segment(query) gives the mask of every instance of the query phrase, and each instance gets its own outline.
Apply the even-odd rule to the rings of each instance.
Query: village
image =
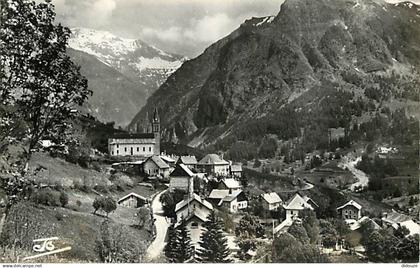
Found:
[[[328,216],[316,214],[321,209],[308,190],[317,187],[307,181],[299,180],[299,184],[295,189],[284,192],[268,191],[264,192],[255,188],[244,175],[243,164],[223,159],[223,155],[211,153],[198,160],[195,155],[169,155],[160,151],[160,119],[156,108],[147,133],[136,133],[120,134],[109,138],[109,154],[115,158],[125,160],[113,163],[111,169],[144,175],[150,186],[157,182],[165,184],[165,189],[157,193],[150,200],[136,192],[132,192],[118,199],[118,206],[137,208],[145,206],[150,209],[155,226],[154,231],[154,240],[147,250],[147,259],[152,260],[161,259],[164,254],[169,255],[167,248],[173,238],[167,230],[176,230],[185,229],[194,252],[199,249],[209,216],[215,214],[221,219],[227,249],[231,260],[257,262],[264,259],[260,251],[264,245],[269,245],[277,238],[291,229],[302,228],[309,219],[317,222],[318,229],[311,240],[319,249],[321,253],[338,258],[347,258],[367,261],[366,250],[361,241],[371,232],[384,229],[403,232],[406,237],[420,234],[420,226],[416,219],[393,210],[384,210],[375,215],[366,212],[363,205],[352,199],[350,194],[341,198],[342,203],[337,203],[334,213]],[[356,174],[356,182],[349,185],[349,192],[354,191],[367,185],[367,181]],[[344,137],[344,130],[330,130],[329,139]],[[292,163],[291,167],[296,169],[295,174],[301,174],[299,167]],[[257,239],[250,245],[243,241],[252,238]],[[185,261],[193,261],[195,257],[194,253]],[[352,172],[360,172],[366,177],[363,172],[353,167]],[[387,153],[392,150],[381,149],[380,153]],[[289,175],[295,180],[298,175]],[[315,172],[323,171],[319,167]],[[330,226],[338,226],[337,230]],[[348,165],[342,168],[348,170]]]

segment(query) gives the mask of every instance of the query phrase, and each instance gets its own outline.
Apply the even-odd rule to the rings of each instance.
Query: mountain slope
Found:
[[[134,116],[142,107],[148,98],[166,79],[172,73],[186,60],[182,57],[162,51],[139,40],[122,38],[105,31],[101,31],[83,28],[74,28],[69,43],[71,54],[82,68],[82,72],[89,80],[89,86],[94,92],[94,96],[89,100],[90,110],[100,121],[115,121],[118,126],[127,126]]]
[[[420,51],[420,7],[410,3],[390,4],[377,0],[323,0],[319,1],[305,0],[285,0],[277,17],[255,18],[248,20],[230,35],[214,44],[198,57],[183,64],[151,97],[132,123],[136,123],[156,106],[161,109],[164,137],[169,140],[184,142],[194,146],[207,145],[224,139],[233,141],[247,139],[257,144],[265,133],[272,133],[285,140],[298,136],[302,127],[309,132],[317,128],[325,132],[328,127],[349,126],[355,122],[354,113],[360,109],[365,113],[380,105],[365,95],[364,90],[382,86],[380,79],[398,80],[390,90],[393,100],[399,99],[404,102],[410,94],[416,95],[419,81]],[[416,106],[419,100],[414,97]]]
[[[103,122],[109,122],[113,121],[120,126],[126,126],[137,112],[146,102],[147,94],[146,96],[147,89],[146,85],[131,80],[113,68],[100,61],[95,57],[86,53],[68,48],[67,54],[72,58],[75,63],[81,66],[81,72],[88,80],[88,87],[93,91],[93,95],[89,98],[87,103],[83,109]]]

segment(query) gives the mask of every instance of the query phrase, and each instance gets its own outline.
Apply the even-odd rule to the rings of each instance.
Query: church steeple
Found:
[[[152,132],[154,133],[155,141],[155,150],[154,148],[155,155],[160,155],[160,141],[161,137],[160,132],[160,120],[157,107],[156,109],[155,107],[152,120]]]

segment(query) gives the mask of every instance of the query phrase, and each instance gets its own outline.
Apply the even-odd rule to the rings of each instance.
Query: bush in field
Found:
[[[60,202],[58,195],[56,193],[49,189],[40,189],[33,194],[32,197],[33,202],[37,203],[38,204],[49,206],[58,206]]]
[[[69,200],[69,199],[68,195],[64,192],[60,192],[59,200],[62,207],[64,207],[68,204]]]

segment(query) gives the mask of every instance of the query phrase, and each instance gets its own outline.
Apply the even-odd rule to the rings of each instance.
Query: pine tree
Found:
[[[168,229],[168,241],[164,248],[164,253],[169,262],[173,263],[176,262],[176,251],[178,235],[178,231],[175,229],[173,224],[171,224]]]
[[[187,230],[186,223],[184,219],[182,219],[180,224],[178,228],[179,228],[179,230],[177,234],[176,253],[176,262],[181,263],[183,263],[189,261],[194,255],[194,249],[191,243],[191,240],[189,231]]]
[[[205,229],[200,238],[199,244],[200,248],[197,251],[197,257],[200,262],[209,263],[227,263],[232,261],[228,257],[230,253],[227,244],[227,240],[223,235],[221,223],[214,213],[213,211],[207,218],[207,221],[202,225]]]

